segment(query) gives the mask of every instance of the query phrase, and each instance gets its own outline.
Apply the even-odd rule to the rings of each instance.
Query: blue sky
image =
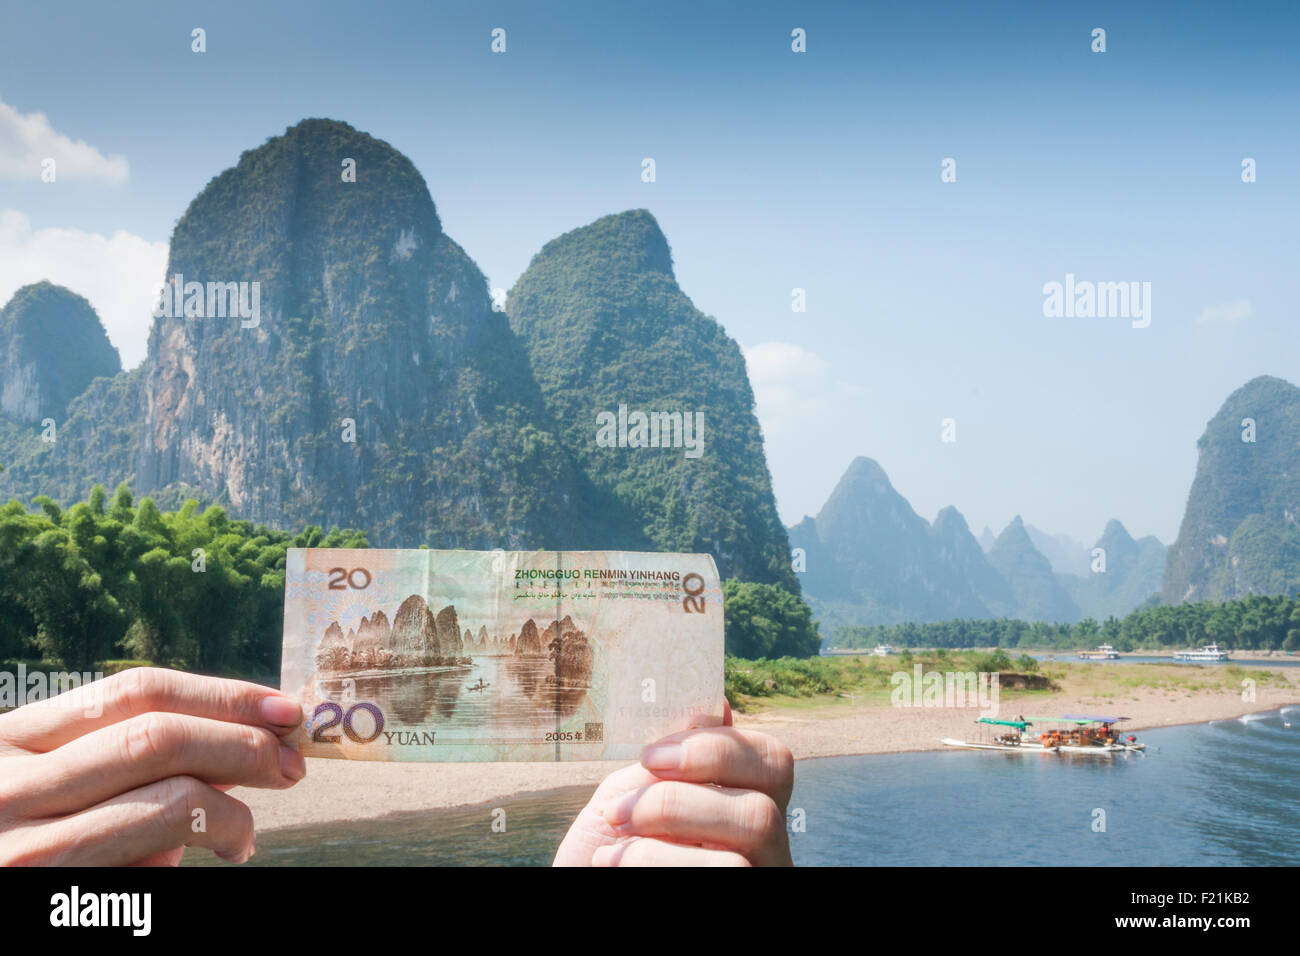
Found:
[[[35,5],[4,0],[0,38],[0,297],[46,273],[92,299],[129,365],[143,357],[148,299],[172,226],[205,183],[249,149],[308,115],[342,119],[407,153],[427,179],[445,227],[497,286],[508,288],[547,239],[610,212],[645,206],[668,234],[682,288],[747,350],[781,514],[788,523],[817,510],[853,456],[873,456],[925,518],[954,503],[976,531],[1022,514],[1029,523],[1092,543],[1112,516],[1134,532],[1173,540],[1195,466],[1195,440],[1228,393],[1259,373],[1300,381],[1291,278],[1296,272],[1300,90],[1295,54],[1300,17],[1292,4],[876,4],[282,3]],[[1151,282],[1151,327],[1135,330],[1126,318],[1045,319],[1042,286],[1065,278]],[[86,144],[52,185],[27,174],[19,133]],[[190,52],[191,28],[207,30],[207,53]],[[507,53],[489,51],[492,28],[507,30]],[[790,51],[792,28],[807,30],[807,53]],[[1242,158],[1257,160],[1258,182],[1241,182]],[[940,182],[940,161],[957,160],[957,182]],[[792,288],[806,289],[807,312],[791,312]],[[956,419],[957,442],[940,441],[942,419]],[[640,162],[654,157],[658,181],[642,183]],[[1090,51],[1094,27],[1106,29],[1106,53]]]

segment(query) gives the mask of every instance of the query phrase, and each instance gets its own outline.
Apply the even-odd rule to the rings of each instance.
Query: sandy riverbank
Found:
[[[288,791],[235,790],[231,793],[251,806],[260,831],[344,819],[372,819],[392,814],[501,801],[502,807],[531,793],[575,785],[593,786],[624,762],[570,763],[409,764],[371,763],[310,759],[307,778]],[[785,741],[797,758],[918,751],[942,749],[941,736],[965,737],[979,711],[972,708],[900,707],[842,700],[774,707],[752,715],[737,714],[736,725],[766,732]],[[1129,731],[1231,718],[1300,703],[1300,673],[1288,676],[1287,686],[1259,686],[1255,701],[1243,701],[1239,692],[1143,687],[1124,690],[1094,688],[1085,677],[1063,681],[1060,694],[1004,695],[999,713],[1004,717],[1019,714],[1103,713],[1132,717],[1123,727]]]

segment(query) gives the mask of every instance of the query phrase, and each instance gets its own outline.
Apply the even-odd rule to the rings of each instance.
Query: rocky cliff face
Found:
[[[374,546],[711,551],[725,575],[797,586],[774,500],[742,354],[715,321],[697,312],[675,283],[667,241],[648,212],[610,216],[547,244],[510,296],[510,316],[493,309],[482,273],[443,229],[428,189],[411,162],[387,144],[337,121],[306,120],[244,155],[207,185],[180,218],[171,240],[167,287],[152,322],[143,368],[98,380],[33,373],[15,335],[0,337],[0,356],[14,354],[7,403],[26,417],[46,401],[68,405],[56,445],[43,444],[24,422],[0,412],[0,493],[75,500],[97,483],[131,482],[134,491],[173,506],[188,496],[225,506],[232,516],[293,530],[308,524],[360,527]],[[596,442],[596,414],[625,405],[632,414],[664,414],[664,447],[607,447]],[[437,644],[447,654],[461,653],[465,638],[437,621]],[[88,374],[116,373],[116,357]]]
[[[1198,441],[1198,464],[1178,538],[1171,547],[1163,580],[1162,599],[1165,603],[1236,599],[1251,594],[1296,593],[1300,588],[1300,389],[1281,379],[1261,375],[1230,395]]]
[[[120,360],[93,308],[84,298],[63,287],[45,281],[20,288],[0,312],[0,412],[16,422],[38,423],[47,417],[62,425],[69,404],[97,377],[111,377],[121,371]]]
[[[723,576],[783,584],[797,593],[786,534],[778,518],[743,355],[714,319],[699,312],[676,284],[668,244],[655,219],[643,209],[605,217],[551,241],[538,254],[507,297],[510,322],[526,346],[549,413],[566,452],[573,455],[595,486],[590,506],[605,518],[604,538],[626,548],[712,552]],[[675,420],[655,419],[639,432],[638,415],[678,416]]]
[[[168,276],[183,275],[184,309],[198,291],[203,315],[162,315],[152,327],[144,386],[144,422],[135,471],[140,492],[178,483],[208,489],[240,516],[288,527],[309,523],[363,527],[376,546],[492,547],[567,541],[585,525],[573,497],[579,481],[564,456],[545,452],[553,443],[526,360],[503,315],[492,311],[483,274],[445,233],[424,181],[409,161],[385,143],[337,122],[309,119],[247,154],[205,187],[179,222],[172,238]],[[221,316],[225,288],[238,289],[247,314]],[[345,182],[341,173],[345,160],[355,161],[356,182]]]
[[[50,283],[38,283],[20,290],[0,314],[0,391],[7,395],[0,417],[0,501],[11,496],[26,500],[43,493],[58,501],[84,500],[96,483],[112,487],[130,477],[140,422],[140,371],[121,372],[117,351],[110,345],[97,316],[83,298]],[[42,439],[47,417],[55,422],[53,443]]]

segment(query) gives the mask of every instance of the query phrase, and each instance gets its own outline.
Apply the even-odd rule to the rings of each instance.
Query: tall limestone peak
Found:
[[[674,280],[669,247],[654,217],[642,209],[602,218],[558,237],[537,254],[508,296],[507,309],[512,326],[525,344],[551,420],[556,423],[564,448],[573,454],[595,487],[587,507],[607,518],[604,539],[628,548],[711,552],[723,576],[781,584],[798,593],[786,533],[778,517],[742,350],[714,319],[698,311]],[[664,423],[650,432],[638,431],[637,416],[654,416]]]
[[[1133,546],[1136,542],[1119,519],[1111,519],[1107,522],[1097,546],[1125,549]]]
[[[959,511],[951,507],[941,511],[933,526],[915,513],[908,501],[894,489],[882,467],[871,458],[859,457],[850,464],[816,518],[807,518],[789,530],[791,543],[805,550],[807,567],[803,584],[809,601],[828,630],[843,626],[986,617],[1007,612],[1010,606],[1009,589],[990,565]]]
[[[1020,615],[1029,620],[1040,620],[1054,622],[1073,622],[1081,616],[1078,607],[1054,574],[1051,564],[1035,547],[1027,531],[1021,516],[1017,515],[999,535],[988,555],[990,562],[1010,586]]]
[[[893,488],[884,470],[875,460],[865,457],[857,457],[852,462],[817,515],[817,524],[823,540],[829,543],[840,541],[847,544],[861,542],[866,536],[875,535],[882,550],[881,558],[886,560],[884,551],[903,543],[893,535],[901,534],[918,543],[928,531],[929,524],[914,512],[907,500]],[[882,535],[888,535],[893,539],[887,541]]]
[[[572,491],[580,484],[566,456],[554,454],[540,395],[504,315],[492,309],[483,275],[457,244],[445,235],[424,180],[408,159],[388,144],[337,121],[307,119],[240,157],[236,166],[215,177],[191,204],[173,232],[167,276],[183,277],[152,326],[143,392],[145,419],[135,470],[141,493],[177,483],[203,489],[241,516],[287,528],[308,523],[363,526],[378,546],[515,547],[569,543],[586,526]],[[222,315],[224,289],[238,292],[244,312]]]
[[[570,231],[546,243],[534,259],[533,264],[543,264],[552,259],[562,260],[568,269],[576,264],[585,265],[602,274],[611,273],[634,274],[644,272],[657,272],[674,279],[669,244],[656,219],[647,209],[638,209],[605,216],[587,225]]]
[[[939,512],[932,527],[932,535],[944,578],[950,583],[946,590],[954,596],[954,616],[984,616],[981,612],[995,617],[1010,616],[1016,612],[1015,598],[1009,585],[993,566],[981,545],[971,532],[963,515],[954,506],[947,506]]]
[[[1260,375],[1229,395],[1198,441],[1198,463],[1177,541],[1170,547],[1161,596],[1164,603],[1237,599],[1252,593],[1294,593],[1300,589],[1300,388],[1280,378]]]
[[[69,405],[97,377],[112,377],[122,370],[118,351],[111,345],[99,317],[86,299],[62,286],[43,281],[20,288],[0,312],[0,413],[17,422],[38,422],[51,417],[61,426]]]
[[[1066,534],[1046,532],[1026,523],[1025,528],[1035,548],[1047,559],[1057,574],[1083,576],[1087,574],[1089,566],[1089,550],[1083,544]]]

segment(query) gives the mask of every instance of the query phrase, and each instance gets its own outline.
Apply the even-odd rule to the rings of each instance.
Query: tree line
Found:
[[[72,671],[91,671],[104,660],[124,658],[209,673],[262,677],[279,674],[281,653],[286,550],[292,547],[368,548],[363,531],[309,526],[296,535],[228,517],[224,509],[190,500],[176,511],[162,512],[149,496],[136,503],[125,483],[109,499],[102,485],[94,487],[88,500],[64,509],[47,496],[36,496],[31,511],[16,499],[0,507],[0,661],[42,660],[60,663]],[[727,651],[743,658],[817,655],[821,640],[806,602],[779,586],[729,580],[724,582]]]
[[[105,659],[122,656],[189,670],[262,676],[278,673],[282,637],[285,554],[289,547],[366,547],[365,535],[358,531],[309,527],[294,535],[229,517],[219,505],[201,510],[193,499],[174,512],[161,512],[150,497],[136,503],[124,483],[109,500],[102,485],[94,487],[88,500],[64,509],[45,495],[32,500],[39,510],[30,512],[16,499],[0,507],[0,660],[42,659],[59,662],[71,670],[88,671]]]
[[[1143,607],[1121,618],[1111,616],[1101,623],[1090,617],[1073,624],[1022,621],[1010,619],[964,620],[841,628],[829,645],[839,648],[867,648],[879,644],[930,648],[1014,647],[1057,649],[1088,649],[1105,642],[1123,651],[1151,648],[1181,648],[1217,643],[1229,649],[1300,651],[1300,598],[1286,595],[1270,596],[1252,595],[1241,600]]]

